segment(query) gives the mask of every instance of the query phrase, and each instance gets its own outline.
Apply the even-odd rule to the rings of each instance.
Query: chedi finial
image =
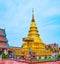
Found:
[[[32,19],[34,19],[34,9],[32,9]]]

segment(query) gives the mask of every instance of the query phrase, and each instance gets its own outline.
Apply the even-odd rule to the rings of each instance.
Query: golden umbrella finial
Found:
[[[32,19],[34,19],[34,9],[32,9]]]

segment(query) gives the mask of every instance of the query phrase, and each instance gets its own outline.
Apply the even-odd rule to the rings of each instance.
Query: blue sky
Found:
[[[22,44],[23,43],[22,38],[27,37],[28,32],[31,21],[32,13],[32,8],[34,8],[34,13],[36,22],[39,32],[40,36],[46,45],[47,44],[54,43],[58,43],[60,46],[60,0],[0,0],[0,28],[2,28],[6,30],[7,37],[9,45],[11,46],[15,46],[19,47],[18,46],[20,47]]]

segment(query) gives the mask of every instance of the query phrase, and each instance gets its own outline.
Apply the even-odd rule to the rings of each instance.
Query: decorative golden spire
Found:
[[[34,17],[34,9],[32,9],[32,18],[30,27],[36,27],[36,25]]]
[[[38,31],[37,28],[34,17],[34,9],[32,9],[32,18],[30,26],[30,31],[29,29],[28,37],[34,36],[35,38],[35,36],[38,37],[39,37]]]

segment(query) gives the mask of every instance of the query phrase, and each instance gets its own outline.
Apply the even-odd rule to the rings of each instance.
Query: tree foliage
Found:
[[[7,56],[3,51],[2,54],[2,59],[7,58],[8,58],[8,54]]]
[[[60,54],[58,54],[58,58],[60,58]]]

